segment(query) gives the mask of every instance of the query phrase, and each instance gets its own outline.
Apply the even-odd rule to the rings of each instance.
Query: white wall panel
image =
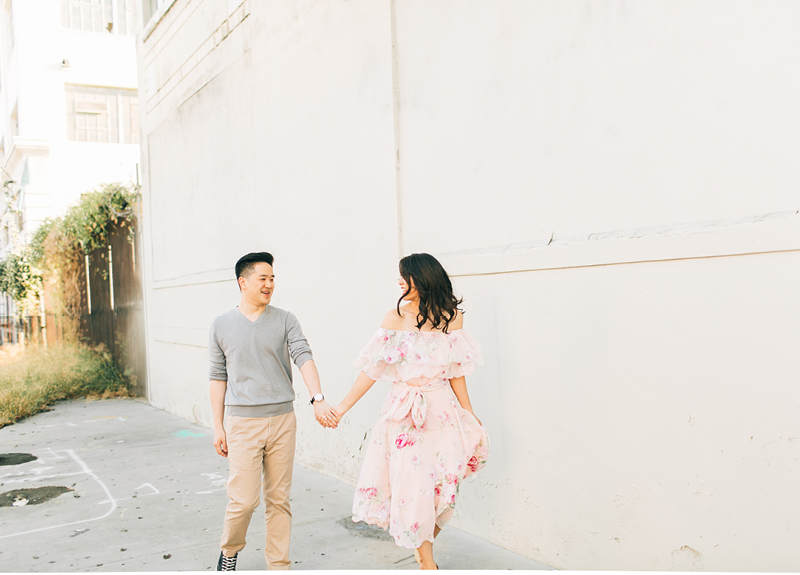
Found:
[[[456,290],[465,297],[465,327],[481,342],[486,362],[469,381],[474,406],[492,436],[491,464],[462,488],[454,525],[557,568],[796,571],[799,500],[792,478],[797,472],[800,287],[800,163],[800,75],[800,9],[795,2],[437,1],[228,3],[227,16],[208,0],[177,1],[141,46],[140,77],[154,81],[144,119],[147,313],[152,404],[209,425],[205,338],[210,320],[239,302],[231,267],[241,254],[262,249],[274,252],[277,289],[273,303],[297,314],[312,346],[326,393],[335,403],[357,376],[352,361],[396,300],[397,255],[419,250],[436,254],[453,273]],[[365,439],[387,390],[377,384],[333,432],[314,424],[298,373],[299,462],[354,484]],[[237,24],[222,37],[224,21]]]

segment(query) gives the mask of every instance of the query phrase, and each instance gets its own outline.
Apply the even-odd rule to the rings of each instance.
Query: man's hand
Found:
[[[324,400],[320,401],[315,401],[313,405],[316,420],[324,427],[333,428],[335,429],[338,425],[340,418],[329,404]]]
[[[218,454],[224,457],[228,457],[228,451],[226,438],[226,434],[224,429],[216,429],[214,433],[214,446]]]

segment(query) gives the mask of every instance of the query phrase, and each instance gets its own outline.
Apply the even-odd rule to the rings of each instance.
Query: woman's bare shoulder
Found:
[[[456,315],[450,323],[448,327],[448,331],[451,330],[457,330],[463,328],[463,315],[460,310],[456,310]]]
[[[396,307],[387,312],[382,322],[380,327],[384,329],[401,329],[403,322],[403,318],[400,314],[399,316]]]

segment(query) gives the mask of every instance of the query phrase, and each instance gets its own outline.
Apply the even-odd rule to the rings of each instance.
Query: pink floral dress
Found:
[[[470,413],[461,407],[449,383],[449,379],[471,374],[482,361],[478,343],[463,330],[453,330],[448,333],[399,331],[381,328],[361,352],[355,364],[372,379],[386,381],[392,384],[366,451],[353,505],[353,520],[388,528],[398,545],[415,549],[425,541],[433,541],[434,526],[443,527],[452,515],[461,481],[481,469],[487,461],[489,441],[486,431]]]

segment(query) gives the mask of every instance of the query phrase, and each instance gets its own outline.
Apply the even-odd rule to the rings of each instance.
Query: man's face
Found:
[[[275,287],[273,269],[271,265],[264,262],[258,262],[254,266],[249,275],[245,277],[240,277],[238,281],[243,294],[250,303],[260,306],[269,304]]]

